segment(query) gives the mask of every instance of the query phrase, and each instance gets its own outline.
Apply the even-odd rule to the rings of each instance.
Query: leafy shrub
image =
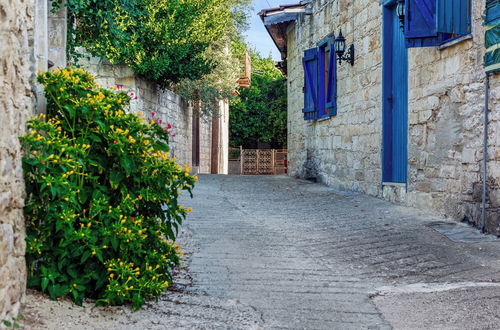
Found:
[[[112,63],[128,63],[136,73],[156,82],[163,87],[172,82],[177,82],[182,79],[196,80],[211,72],[216,64],[204,53],[211,44],[220,40],[236,27],[237,19],[233,14],[238,4],[248,2],[247,0],[94,0],[51,0],[55,10],[64,5],[68,8],[68,40],[70,55],[77,56],[76,47],[82,46],[94,56],[106,58]]]
[[[92,297],[102,304],[120,304],[131,302],[134,308],[139,308],[147,298],[159,295],[168,285],[173,267],[179,263],[178,246],[173,242],[179,226],[189,210],[177,202],[181,190],[191,191],[197,178],[188,174],[189,168],[182,168],[169,155],[168,139],[170,126],[162,127],[153,121],[148,123],[140,116],[123,111],[130,98],[125,94],[99,88],[89,73],[80,69],[64,69],[40,74],[37,80],[45,86],[49,112],[28,122],[29,132],[20,139],[26,152],[23,160],[27,194],[25,210],[27,237],[27,263],[29,271],[28,285],[49,294],[52,299],[70,294],[77,304],[81,304],[84,297]]]

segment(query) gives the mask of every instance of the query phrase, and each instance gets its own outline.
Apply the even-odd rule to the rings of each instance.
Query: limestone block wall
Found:
[[[170,123],[173,127],[170,143],[172,156],[177,158],[178,162],[185,165],[192,165],[193,135],[192,129],[193,109],[176,94],[168,90],[161,90],[153,83],[135,76],[132,70],[126,65],[113,65],[106,61],[98,58],[91,58],[87,61],[82,60],[81,65],[93,73],[96,77],[96,81],[102,86],[108,88],[118,86],[133,97],[129,110],[136,113],[141,112],[146,118],[161,121],[164,126]],[[202,118],[200,122],[200,166],[197,172],[209,174],[211,161],[211,120]]]
[[[473,1],[472,36],[466,40],[441,47],[409,49],[409,171],[407,187],[382,186],[382,7],[377,0],[312,0],[313,15],[302,16],[288,31],[288,145],[290,174],[302,177],[314,177],[339,189],[359,191],[409,205],[431,210],[457,220],[478,221],[481,179],[484,90],[485,75],[483,66],[484,44],[484,30],[481,17],[485,7],[485,0]],[[337,34],[341,28],[349,44],[354,41],[357,53],[354,67],[344,64],[338,67],[338,115],[322,121],[306,122],[302,117],[304,76],[301,61],[303,52],[331,33]],[[500,126],[499,113],[500,77],[496,75],[491,77],[488,174],[490,204],[488,214],[490,231],[500,232],[498,226],[500,168]]]
[[[0,6],[0,148],[0,320],[11,319],[18,315],[21,302],[24,296],[26,284],[25,249],[25,231],[23,214],[24,198],[24,186],[21,162],[22,155],[18,137],[24,133],[26,118],[33,111],[34,105],[31,88],[33,48],[29,38],[32,34],[34,10],[33,2],[25,1],[1,1]]]

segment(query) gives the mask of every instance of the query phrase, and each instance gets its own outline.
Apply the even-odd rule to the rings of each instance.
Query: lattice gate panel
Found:
[[[242,174],[247,175],[251,175],[258,174],[258,165],[257,167],[258,159],[258,150],[250,149],[244,149],[242,152],[241,156],[242,160]]]
[[[286,150],[264,149],[243,149],[241,152],[242,174],[247,175],[263,175],[286,174]]]
[[[274,174],[274,150],[258,150],[257,172],[259,172],[256,174]]]

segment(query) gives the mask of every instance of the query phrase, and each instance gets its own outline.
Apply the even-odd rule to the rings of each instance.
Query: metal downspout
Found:
[[[489,80],[489,74],[486,74],[485,85],[485,94],[484,117],[484,121],[483,152],[482,177],[482,187],[481,224],[480,229],[484,234],[486,227],[486,208],[487,186],[487,172],[488,150],[488,123],[489,101],[489,87],[490,89]]]

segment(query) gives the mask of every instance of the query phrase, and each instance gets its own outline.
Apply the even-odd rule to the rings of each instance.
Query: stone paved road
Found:
[[[474,244],[454,243],[427,226],[439,220],[416,210],[394,205],[378,199],[362,195],[339,194],[324,186],[282,176],[201,176],[194,200],[184,200],[185,204],[195,209],[186,223],[193,236],[195,249],[189,266],[193,284],[186,289],[194,293],[204,292],[211,297],[236,301],[255,310],[260,316],[259,325],[267,329],[293,328],[300,329],[384,329],[389,328],[496,329],[500,323],[500,261],[499,257],[500,242],[483,242]],[[453,302],[447,307],[445,301]]]

